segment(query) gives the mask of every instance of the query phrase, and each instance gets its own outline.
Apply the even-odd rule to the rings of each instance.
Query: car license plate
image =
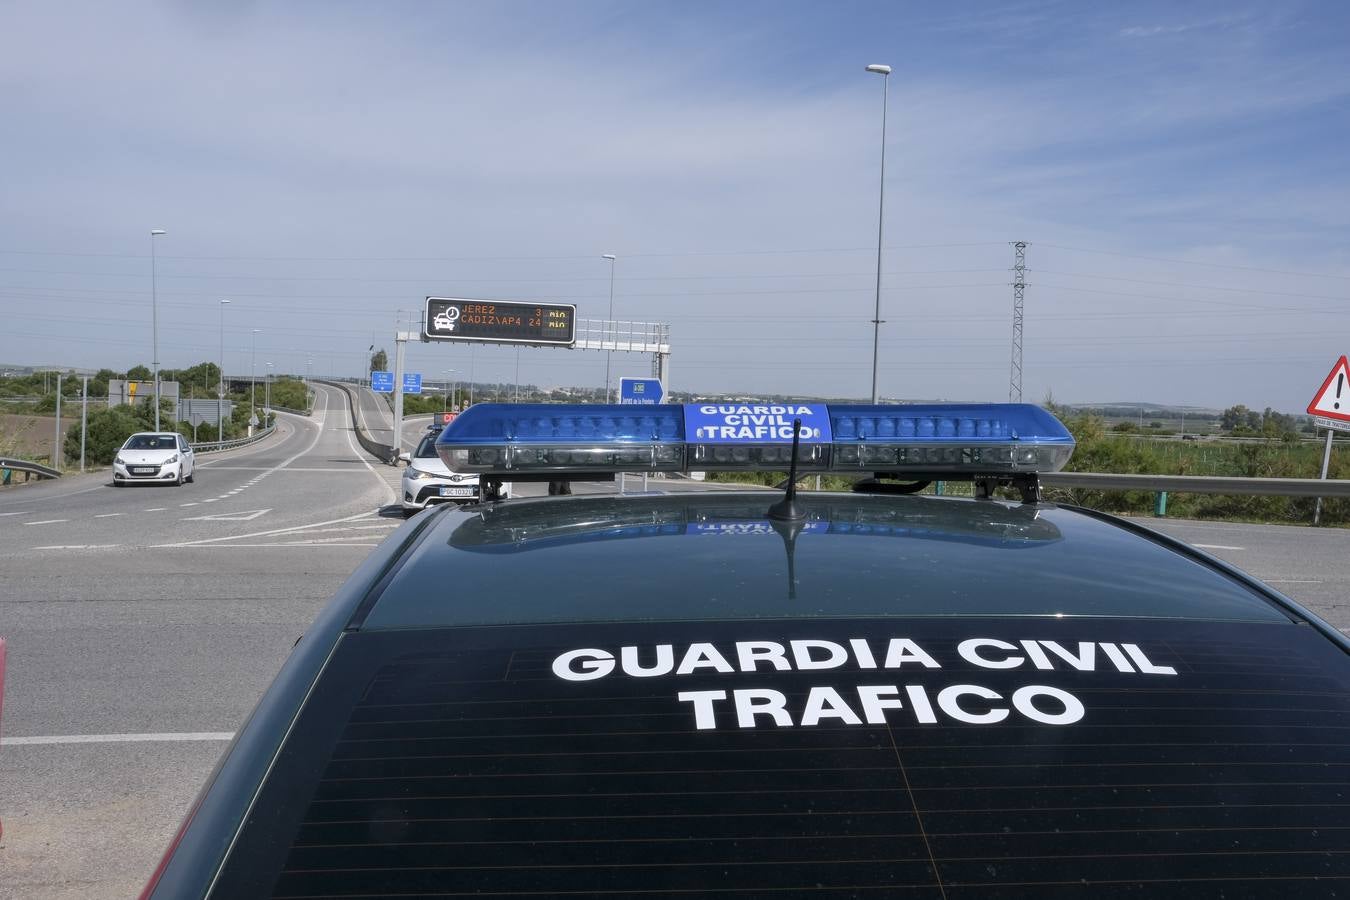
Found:
[[[142,466],[138,467],[132,467],[131,472],[135,474],[154,474],[156,471],[156,467],[147,467]]]
[[[477,488],[468,486],[462,487],[448,487],[444,486],[439,489],[439,497],[472,497],[477,495]]]

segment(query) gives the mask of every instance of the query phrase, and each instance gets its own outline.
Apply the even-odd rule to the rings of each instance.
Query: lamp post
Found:
[[[449,403],[448,398],[450,393],[449,389],[450,383],[449,374],[459,374],[459,370],[453,369],[442,370],[443,386],[443,412],[448,410]],[[457,406],[457,395],[456,401],[453,405]],[[457,380],[456,382],[456,396],[457,394]]]
[[[219,302],[220,312],[220,362],[218,396],[218,428],[217,441],[224,441],[223,426],[225,388],[224,373],[224,319],[225,307],[232,301],[222,298]]]
[[[152,362],[154,382],[154,402],[155,406],[154,417],[156,433],[160,430],[160,394],[157,325],[157,297],[155,237],[167,234],[164,229],[151,229],[150,238],[152,257]]]
[[[250,376],[251,384],[250,407],[250,423],[256,416],[256,335],[260,333],[260,329],[255,328],[251,330],[252,334],[251,343],[251,369]]]
[[[885,158],[886,120],[889,75],[892,67],[885,65],[873,64],[866,66],[866,72],[883,75],[883,99],[881,141],[881,156],[879,200],[876,283],[874,317],[874,345],[873,352],[871,402],[875,405],[878,401],[878,368],[880,309],[880,295],[882,264],[882,248],[884,212]]]
[[[609,305],[607,321],[607,327],[611,332],[611,337],[613,337],[614,280],[616,263],[616,256],[612,254],[603,254],[601,258],[608,260],[611,268],[609,291]],[[607,350],[606,361],[605,402],[612,403],[611,390],[611,368],[612,350]]]
[[[269,419],[271,414],[270,399],[270,387],[273,377],[273,370],[274,364],[271,362],[266,362],[267,371],[266,375],[265,388],[264,419]],[[266,420],[263,424],[266,425]]]

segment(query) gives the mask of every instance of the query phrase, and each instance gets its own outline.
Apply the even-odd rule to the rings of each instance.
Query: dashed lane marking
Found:
[[[0,513],[0,517],[16,516],[24,514],[20,512],[7,512],[5,513]]]
[[[123,513],[108,513],[104,514],[97,514],[92,517],[94,518],[101,518],[114,517],[123,515]]]
[[[49,545],[34,547],[33,550],[81,550],[104,549],[116,548],[121,545],[113,544],[87,544],[85,545]]]
[[[1241,551],[1246,548],[1235,546],[1223,545],[1203,544],[1197,543],[1191,545],[1197,548],[1211,550],[1218,550]]]
[[[225,742],[233,739],[234,732],[182,732],[180,733],[133,733],[19,736],[0,738],[0,746],[51,745],[109,743],[207,742]]]
[[[70,520],[62,518],[64,519],[39,520],[22,523],[29,526],[51,524],[68,522]]]
[[[198,500],[190,502],[180,504],[180,507],[189,507],[194,506],[199,504]]]
[[[167,509],[163,507],[156,508],[149,508],[144,510],[144,512],[153,512],[164,511]]]

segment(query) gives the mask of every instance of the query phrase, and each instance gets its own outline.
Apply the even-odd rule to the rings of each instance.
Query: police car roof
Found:
[[[520,500],[434,513],[366,605],[364,629],[505,624],[824,617],[1027,616],[1168,618],[1279,623],[1292,621],[1277,595],[1220,562],[1143,528],[1073,508],[950,498],[799,493],[808,518],[797,525],[774,524],[765,514],[775,494],[736,492],[629,496],[581,496]]]

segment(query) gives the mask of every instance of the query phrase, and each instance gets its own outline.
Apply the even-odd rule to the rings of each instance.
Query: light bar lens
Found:
[[[1064,465],[1073,451],[1074,441],[1058,418],[1032,404],[918,404],[893,406],[831,405],[829,409],[833,438],[832,471],[889,472],[911,470],[938,474],[946,472],[1005,473],[1055,471]]]
[[[633,472],[684,471],[683,408],[674,404],[649,406],[561,404],[479,404],[469,408],[446,427],[437,441],[437,452],[452,471],[505,474],[536,472]]]
[[[529,473],[589,474],[626,472],[745,471],[785,471],[792,458],[791,440],[719,441],[687,440],[685,408],[679,405],[479,404],[459,415],[437,438],[437,452],[452,471],[500,474]],[[1031,404],[926,404],[922,405],[841,405],[797,407],[802,410],[828,411],[828,428],[817,420],[816,442],[801,442],[797,469],[804,472],[997,474],[1054,471],[1065,465],[1075,445],[1072,436],[1053,415]],[[752,422],[775,421],[783,406],[698,407],[698,421],[706,424],[712,409],[738,428]],[[770,419],[755,418],[761,408]]]

